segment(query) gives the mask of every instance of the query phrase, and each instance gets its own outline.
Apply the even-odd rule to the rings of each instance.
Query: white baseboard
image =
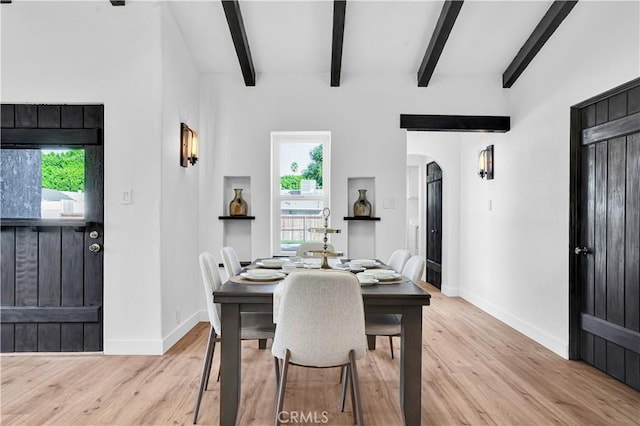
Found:
[[[557,354],[563,358],[568,359],[568,343],[561,340],[520,319],[488,302],[465,290],[460,290],[460,296],[464,299],[516,330]]]
[[[198,311],[192,315],[167,336],[161,340],[105,340],[103,353],[106,355],[162,355],[166,352],[195,326],[200,322],[209,322],[207,311]]]
[[[196,325],[201,321],[201,311],[197,311],[179,325],[176,329],[163,339],[163,354],[167,351],[185,335]]]
[[[459,297],[460,295],[460,291],[459,287],[451,287],[443,285],[442,285],[441,289],[441,293],[449,297]]]

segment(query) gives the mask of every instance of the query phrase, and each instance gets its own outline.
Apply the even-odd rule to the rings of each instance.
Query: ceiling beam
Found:
[[[110,0],[112,6],[125,6],[125,0]]]
[[[519,51],[511,63],[503,73],[503,88],[510,88],[537,54],[574,7],[578,1],[554,1],[544,16]]]
[[[455,22],[462,6],[463,0],[447,0],[444,4],[429,44],[417,74],[418,83],[418,87],[427,87]]]
[[[463,132],[494,132],[503,133],[510,130],[510,116],[477,116],[455,115],[421,115],[401,114],[400,119],[400,128],[406,129],[412,131],[440,131]]]
[[[255,73],[248,41],[239,4],[238,0],[222,0],[222,4],[231,34],[246,86],[255,86]]]
[[[331,87],[339,87],[340,85],[343,44],[345,22],[346,0],[334,0],[333,17],[332,55],[331,60]]]

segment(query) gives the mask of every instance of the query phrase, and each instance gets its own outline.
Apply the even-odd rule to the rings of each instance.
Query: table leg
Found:
[[[220,368],[221,372],[220,385],[220,425],[235,425],[236,422],[241,392],[241,336],[240,329],[241,325],[240,314],[240,306],[237,304],[223,303],[221,306],[221,321],[222,325],[221,336],[221,364]]]
[[[421,387],[422,365],[422,306],[409,306],[404,308],[402,319],[401,344],[400,387],[400,403],[404,418],[404,425],[421,425]]]
[[[376,337],[378,336],[372,335],[367,335],[368,349],[371,350],[371,351],[376,349]]]

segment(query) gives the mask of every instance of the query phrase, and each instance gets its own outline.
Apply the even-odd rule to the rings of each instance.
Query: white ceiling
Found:
[[[376,73],[416,73],[423,57],[439,16],[444,1],[352,1],[347,1],[346,10],[342,70],[343,74]],[[240,6],[256,73],[330,73],[333,1],[242,1]],[[451,75],[501,75],[553,1],[465,1],[434,74]],[[240,69],[220,0],[171,2],[171,7],[200,72],[240,73]]]

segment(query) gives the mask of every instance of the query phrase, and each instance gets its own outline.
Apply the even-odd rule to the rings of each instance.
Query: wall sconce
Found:
[[[481,178],[485,178],[488,180],[494,179],[494,160],[493,155],[494,149],[494,145],[488,146],[479,153],[478,160],[478,174]]]
[[[198,140],[197,133],[190,128],[185,124],[181,122],[180,143],[180,165],[185,168],[188,167],[188,163],[195,165],[198,159]]]

